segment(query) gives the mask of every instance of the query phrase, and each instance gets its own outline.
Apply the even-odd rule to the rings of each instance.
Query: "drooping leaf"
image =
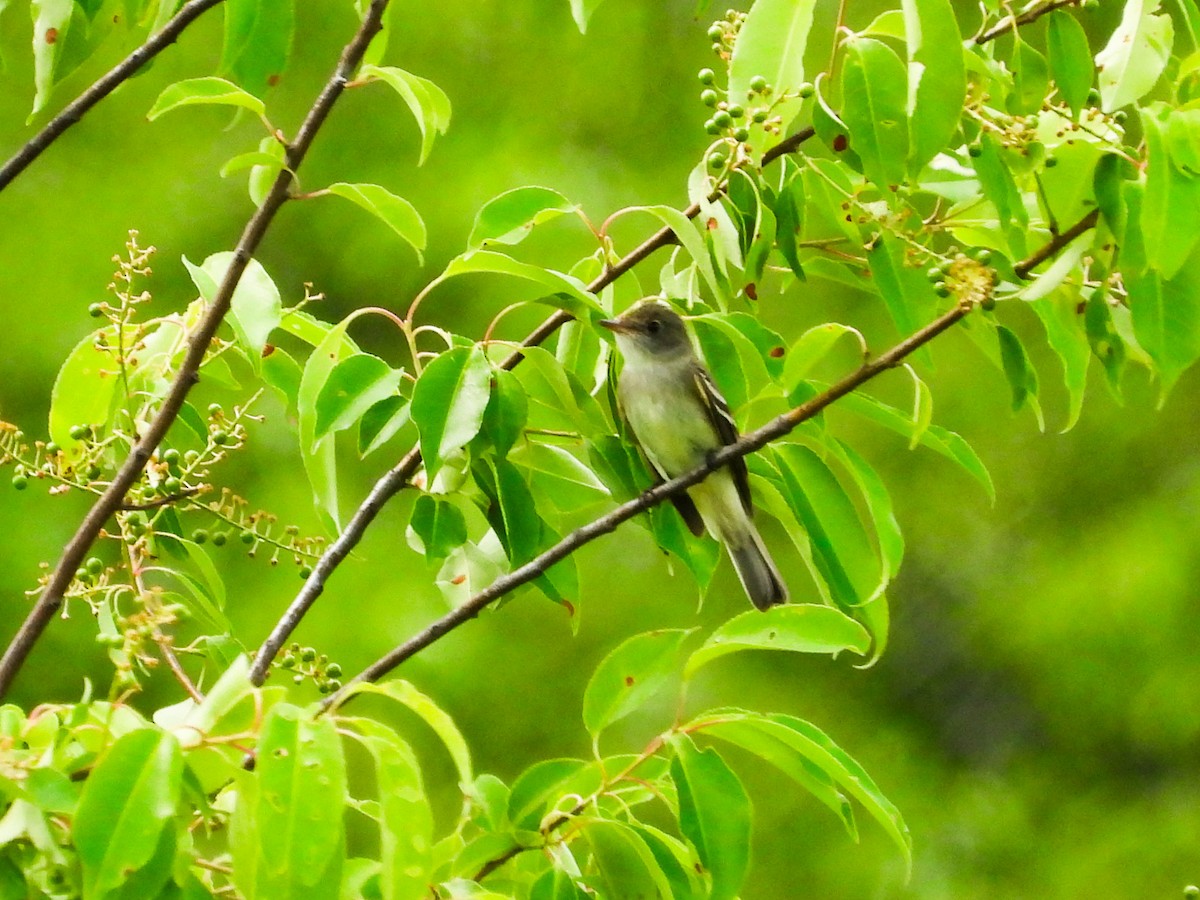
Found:
[[[1018,29],[1010,63],[1013,70],[1014,88],[1008,102],[1008,111],[1015,115],[1028,115],[1038,112],[1042,107],[1049,85],[1049,68],[1045,57],[1027,41],[1020,38]]]
[[[1170,280],[1154,272],[1146,272],[1126,280],[1136,342],[1153,358],[1161,380],[1160,403],[1165,402],[1167,394],[1184,370],[1193,364],[1200,355],[1200,250],[1196,250]]]
[[[500,369],[494,372],[490,395],[484,411],[479,434],[486,440],[500,458],[506,457],[523,433],[528,417],[528,399],[519,378],[511,371]]]
[[[49,418],[49,436],[71,457],[81,450],[81,442],[71,436],[71,429],[80,424],[103,427],[109,422],[120,381],[113,353],[97,347],[98,340],[102,338],[108,347],[117,347],[116,325],[110,325],[84,338],[70,352],[58,372],[51,392]]]
[[[247,109],[261,117],[265,112],[265,106],[259,98],[223,78],[208,76],[176,82],[162,91],[146,116],[151,122],[165,113],[181,107],[193,105],[229,105]]]
[[[593,863],[598,871],[592,879],[597,895],[608,898],[671,898],[671,885],[650,849],[636,831],[621,822],[605,819],[594,819],[582,824],[582,837],[591,851]]]
[[[479,431],[489,399],[492,370],[482,350],[477,346],[452,348],[432,360],[421,374],[413,390],[411,416],[419,431],[422,455],[431,478],[448,457],[469,443]]]
[[[816,604],[786,604],[774,607],[764,612],[755,610],[738,615],[721,626],[689,658],[685,673],[689,677],[705,664],[728,654],[748,650],[782,650],[791,652],[836,654],[846,649],[865,656],[870,648],[870,637],[859,623],[833,607]]]
[[[87,779],[72,826],[72,835],[83,868],[84,892],[91,897],[104,897],[137,875],[147,895],[154,896],[170,876],[172,853],[160,859],[160,842],[175,843],[172,821],[181,792],[183,763],[179,746],[172,734],[156,729],[140,729],[124,735],[106,752]]]
[[[1165,104],[1156,104],[1145,109],[1141,117],[1144,128],[1148,154],[1145,189],[1140,218],[1147,263],[1167,280],[1173,278],[1183,265],[1200,239],[1200,231],[1195,226],[1195,210],[1200,209],[1200,178],[1172,165],[1168,136],[1175,116]]]
[[[677,672],[680,647],[691,630],[658,630],[634,636],[624,641],[600,662],[588,683],[583,699],[583,717],[585,725],[595,741],[604,729],[637,709],[669,685]]]
[[[1099,72],[1099,88],[1104,112],[1112,112],[1140,99],[1153,88],[1169,60],[1174,34],[1172,20],[1167,14],[1155,14],[1161,0],[1126,0],[1122,20],[1106,45],[1094,58]]]
[[[1055,82],[1063,98],[1077,117],[1087,102],[1088,93],[1091,89],[1095,73],[1086,32],[1074,16],[1064,10],[1054,10],[1047,18],[1047,39],[1049,66]]]
[[[357,738],[369,750],[374,762],[379,808],[382,900],[419,900],[427,895],[432,865],[432,812],[425,792],[417,759],[409,745],[393,730],[370,719],[356,718],[350,721]]]
[[[1069,405],[1067,420],[1061,431],[1067,431],[1074,427],[1081,413],[1091,354],[1082,313],[1078,308],[1081,304],[1075,291],[1063,290],[1035,302],[1031,305],[1044,326],[1050,346],[1058,356],[1063,366],[1065,385],[1068,391]]]
[[[576,212],[579,208],[556,190],[538,186],[527,186],[506,191],[486,203],[477,214],[467,245],[473,249],[483,248],[492,243],[517,244],[530,234],[534,227],[565,214]]]
[[[261,96],[268,86],[275,84],[285,69],[290,55],[295,24],[294,0],[225,0],[223,6],[225,13],[225,30],[220,73],[229,76],[256,96]]]
[[[893,50],[881,42],[868,38],[856,38],[846,43],[841,82],[843,101],[842,116],[850,132],[850,145],[862,159],[866,175],[887,198],[891,195],[890,187],[904,182],[909,152],[909,125],[907,115],[907,81],[905,67]]]
[[[358,352],[357,346],[345,335],[350,320],[344,320],[325,332],[306,361],[297,393],[299,445],[302,461],[312,489],[317,507],[329,522],[336,526],[339,520],[335,443],[331,434],[320,439],[316,438],[316,403],[324,384],[338,362]],[[294,326],[301,321],[290,314],[284,321]]]
[[[261,364],[261,357],[269,336],[282,320],[282,302],[279,290],[261,263],[252,259],[246,265],[232,296],[229,320],[247,357],[257,369]],[[233,252],[220,252],[209,256],[198,268],[184,257],[183,261],[203,300],[211,302],[224,279],[234,256]]]
[[[1012,396],[1012,407],[1015,413],[1028,403],[1041,420],[1040,411],[1037,407],[1038,380],[1036,373],[1018,336],[1010,329],[1003,325],[996,325],[996,331],[1003,371],[1009,383]]]
[[[715,900],[731,900],[738,895],[749,868],[749,851],[752,822],[751,802],[740,781],[719,754],[712,747],[701,751],[684,733],[671,736],[670,742],[675,754],[671,763],[671,777],[678,795],[680,830],[692,844],[712,879],[709,897]]]
[[[936,297],[931,283],[922,271],[905,265],[905,246],[896,238],[885,233],[867,255],[873,283],[878,290],[900,335],[906,337],[917,331],[923,322],[928,321],[936,303]],[[926,353],[923,358],[929,359]]]
[[[908,62],[908,95],[907,108],[910,132],[908,170],[915,175],[944,148],[957,127],[966,90],[966,71],[961,47],[962,39],[951,0],[903,0],[903,10]]]
[[[572,276],[515,259],[502,253],[485,250],[470,250],[450,261],[439,280],[445,280],[463,275],[489,273],[505,275],[529,281],[548,292],[539,297],[539,301],[570,312],[578,317],[587,318],[588,313],[604,312],[593,295],[587,291],[586,285]]]
[[[436,135],[447,133],[451,118],[451,103],[444,91],[432,81],[395,67],[383,67],[367,64],[360,69],[360,78],[378,78],[394,89],[403,99],[415,118],[422,135],[422,142],[418,165],[422,164],[427,158]]]
[[[1001,229],[1007,229],[1013,220],[1022,228],[1028,227],[1028,215],[1011,171],[1005,161],[998,142],[986,131],[981,137],[979,145],[979,154],[974,160],[974,166],[985,196],[995,205]]]
[[[421,494],[415,502],[409,525],[420,539],[427,560],[444,559],[456,548],[466,542],[468,535],[464,514],[453,502],[428,494]]]
[[[376,216],[413,247],[417,254],[419,262],[423,261],[423,253],[426,241],[426,227],[421,217],[411,203],[376,184],[359,184],[335,183],[326,188],[330,193],[347,199]]]
[[[601,779],[597,769],[578,759],[550,759],[537,762],[521,773],[513,783],[508,805],[508,818],[514,827],[527,830],[536,829],[550,809],[557,808],[566,813],[559,804],[560,799],[577,793],[582,796],[599,787]]]

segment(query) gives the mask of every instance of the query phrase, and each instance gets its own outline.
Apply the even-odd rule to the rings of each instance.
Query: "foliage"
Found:
[[[0,424],[0,461],[12,464],[11,487],[109,497],[151,423],[166,415],[166,437],[141,464],[59,602],[91,612],[115,674],[105,699],[0,710],[6,800],[0,882],[10,896],[479,897],[737,897],[749,868],[752,800],[731,763],[750,753],[819,801],[857,838],[856,800],[910,863],[911,841],[902,816],[858,763],[815,724],[785,713],[726,707],[689,711],[686,689],[696,672],[727,655],[753,649],[879,658],[889,640],[888,590],[905,550],[885,481],[822,410],[831,403],[938,452],[992,491],[988,470],[961,436],[935,423],[926,344],[954,321],[1009,383],[1013,407],[1040,411],[1040,383],[1016,320],[1029,307],[1061,362],[1074,425],[1095,358],[1117,394],[1130,362],[1155,373],[1163,396],[1200,354],[1200,251],[1192,221],[1200,196],[1198,93],[1194,6],[1127,1],[1121,21],[1095,54],[1078,22],[1088,3],[1034,2],[1018,16],[994,2],[979,16],[958,15],[949,0],[908,1],[843,35],[830,62],[809,52],[815,3],[757,0],[748,14],[731,11],[707,30],[718,62],[698,75],[711,143],[687,181],[692,208],[630,207],[661,228],[657,290],[690,313],[697,344],[744,431],[776,429],[749,464],[758,505],[792,540],[808,571],[807,602],[737,616],[698,640],[686,629],[631,635],[600,662],[580,702],[594,758],[533,760],[511,784],[474,771],[466,737],[429,696],[406,680],[372,682],[414,651],[402,650],[350,685],[328,656],[290,640],[291,621],[259,655],[282,683],[263,686],[228,615],[222,546],[295,563],[313,602],[340,556],[220,484],[222,464],[254,438],[256,407],[270,391],[293,417],[303,470],[328,532],[356,541],[375,513],[339,489],[348,458],[405,453],[382,493],[413,492],[408,542],[438,569],[437,582],[452,610],[475,610],[526,584],[575,615],[581,580],[572,552],[639,510],[628,503],[653,481],[615,414],[609,384],[615,358],[594,322],[628,304],[635,254],[624,255],[611,234],[615,214],[598,229],[572,200],[544,186],[513,187],[481,208],[467,246],[413,300],[405,316],[366,306],[331,324],[312,312],[317,293],[287,299],[262,264],[222,252],[186,266],[197,296],[178,313],[146,318],[151,251],[132,232],[107,300],[88,309],[102,324],[69,352],[52,390],[46,441]],[[219,71],[167,85],[147,116],[187,115],[190,106],[229,106],[262,122],[263,134],[224,164],[222,175],[246,174],[248,196],[261,211],[281,184],[296,202],[337,195],[372,215],[420,259],[428,238],[419,210],[387,187],[364,182],[295,186],[296,148],[270,120],[271,86],[290,60],[295,23],[291,0],[227,0]],[[871,359],[870,341],[849,323],[830,322],[787,336],[763,324],[758,308],[808,278],[836,282],[887,310],[914,399],[908,410],[861,389],[878,371],[867,366],[832,386],[845,337]],[[176,11],[172,2],[34,2],[36,114],[123,17],[137,34],[157,31]],[[429,293],[454,278],[485,274],[515,279],[524,305],[547,307],[549,327],[514,350],[498,312],[481,340],[419,317]],[[349,85],[389,87],[416,119],[423,163],[451,122],[450,98],[429,79],[383,63],[396,19],[382,0],[354,5],[365,22],[388,14]],[[361,693],[382,694],[423,719],[447,746],[464,802],[451,828],[437,828],[420,761],[404,733],[345,709]],[[659,504],[637,520],[706,593],[718,561],[716,544],[688,536],[674,512]],[[551,223],[584,228],[598,248],[583,260],[532,260],[514,248]],[[393,325],[408,357],[400,367],[364,350],[349,329],[367,315]],[[609,728],[636,712],[658,712],[656,734],[640,748],[601,749]],[[160,664],[172,671],[184,698],[152,712],[137,697]],[[229,290],[226,323],[211,340],[195,337]],[[308,681],[329,697],[304,707],[296,690]],[[570,4],[581,30],[598,3]],[[417,651],[462,621],[452,612]],[[170,395],[199,383],[173,414]],[[349,840],[367,822],[374,841]]]

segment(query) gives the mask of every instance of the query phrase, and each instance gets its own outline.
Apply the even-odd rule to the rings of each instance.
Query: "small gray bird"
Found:
[[[683,319],[665,302],[649,299],[641,301],[617,318],[599,322],[613,333],[624,362],[618,381],[618,398],[622,413],[652,467],[666,480],[701,465],[713,451],[738,439],[737,429],[727,404],[694,351]],[[706,530],[726,546],[745,591],[756,608],[763,610],[787,600],[787,589],[751,519],[752,504],[745,461],[740,457],[672,499],[693,534],[700,535]]]

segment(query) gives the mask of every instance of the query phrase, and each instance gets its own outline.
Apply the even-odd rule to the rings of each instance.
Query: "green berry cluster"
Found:
[[[329,661],[328,655],[320,654],[313,647],[303,647],[298,643],[293,642],[276,663],[279,668],[292,672],[292,682],[298,685],[311,678],[321,694],[335,693],[342,688],[342,668],[338,663]]]
[[[712,43],[712,51],[725,61],[731,58],[737,36],[746,18],[746,14],[733,9],[728,9],[723,18],[715,21],[708,29],[707,34]]]
[[[963,304],[978,305],[987,310],[994,308],[995,302],[994,293],[996,274],[992,267],[993,251],[983,247],[976,247],[964,254],[955,252],[954,257],[948,262],[936,264],[927,270],[926,275],[938,296],[944,298],[954,295]]]

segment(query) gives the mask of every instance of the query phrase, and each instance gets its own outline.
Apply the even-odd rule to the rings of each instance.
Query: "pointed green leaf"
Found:
[[[594,741],[605,728],[636,710],[671,684],[677,675],[680,647],[691,630],[658,630],[634,636],[624,641],[600,662],[588,683],[583,699],[583,720]]]
[[[147,114],[147,118],[152,121],[169,111],[189,105],[231,105],[247,109],[261,117],[265,112],[265,106],[259,98],[222,78],[208,76],[185,80],[170,85],[162,91]]]
[[[1165,104],[1156,104],[1144,110],[1141,116],[1148,150],[1145,190],[1140,220],[1148,264],[1169,281],[1182,267],[1200,238],[1200,231],[1195,226],[1196,209],[1200,209],[1200,177],[1190,175],[1171,164],[1168,136],[1174,116]]]
[[[1174,35],[1172,21],[1167,14],[1154,15],[1160,4],[1159,0],[1126,0],[1122,20],[1106,45],[1094,58],[1099,72],[1099,88],[1104,112],[1112,112],[1140,99],[1153,88],[1169,60]]]
[[[572,276],[532,264],[519,261],[501,253],[485,250],[471,250],[450,261],[439,280],[443,280],[467,274],[490,273],[506,275],[529,281],[548,291],[547,295],[538,298],[540,302],[565,310],[580,318],[587,318],[589,313],[604,312],[599,304],[583,283]]]
[[[286,68],[291,51],[295,20],[294,0],[225,0],[223,6],[225,13],[225,29],[220,73],[229,76],[256,96],[261,96],[268,86],[275,84]]]
[[[630,827],[614,820],[599,819],[581,823],[582,837],[590,849],[598,874],[592,878],[597,896],[608,898],[641,898],[667,900],[672,896],[670,883],[645,841]]]
[[[1047,43],[1050,69],[1059,91],[1076,117],[1084,107],[1095,75],[1088,39],[1083,27],[1074,16],[1064,10],[1054,10],[1047,18]]]
[[[587,26],[593,13],[604,0],[569,0],[572,16],[581,34],[586,33]]]
[[[255,367],[260,366],[262,354],[270,335],[282,321],[282,302],[279,290],[263,266],[255,259],[247,263],[235,289],[231,303],[229,319],[240,344]],[[223,280],[234,257],[233,252],[220,252],[209,256],[198,268],[184,256],[183,261],[201,297],[207,302],[211,302]]]
[[[499,458],[505,458],[523,434],[527,422],[529,402],[521,382],[513,372],[506,370],[496,370],[493,375],[494,380],[488,402],[484,412],[479,434],[492,447]]]
[[[772,114],[780,116],[784,129],[779,133],[767,135],[759,124],[751,128],[751,145],[760,153],[778,143],[801,108],[802,102],[795,94],[805,82],[804,58],[817,2],[813,0],[757,0],[751,8],[739,31],[730,63],[729,94],[730,98],[746,98],[751,82],[756,76],[764,77],[773,90],[774,98],[791,93],[793,97],[773,107]]]
[[[792,652],[836,654],[846,649],[865,656],[870,648],[870,637],[859,623],[833,607],[815,604],[784,604],[763,612],[755,610],[738,615],[721,626],[689,657],[685,676],[690,677],[702,666],[725,655],[746,650],[780,650]]]
[[[908,60],[908,92],[907,109],[910,131],[908,170],[915,175],[946,146],[958,126],[966,90],[966,76],[961,35],[951,0],[902,0]]]
[[[732,900],[737,897],[749,868],[749,850],[752,825],[751,803],[740,781],[718,753],[712,748],[701,750],[684,734],[676,734],[669,739],[675,754],[671,762],[670,773],[678,794],[680,830],[692,844],[712,879],[709,897],[715,900]]]
[[[399,94],[415,117],[422,136],[419,166],[426,160],[436,135],[447,133],[451,118],[451,106],[449,98],[439,86],[429,80],[395,67],[382,67],[368,64],[361,67],[360,74],[361,78],[377,78],[383,81]]]
[[[1069,395],[1069,407],[1067,421],[1061,431],[1067,431],[1074,427],[1081,414],[1089,364],[1092,356],[1085,328],[1084,316],[1079,308],[1081,304],[1076,293],[1068,289],[1034,302],[1032,307],[1044,326],[1049,344],[1061,361],[1064,373],[1064,381]]]
[[[1012,330],[1002,325],[997,325],[996,330],[1003,370],[1009,383],[1012,396],[1012,407],[1014,412],[1019,410],[1028,402],[1036,402],[1038,383],[1036,372],[1033,368],[1021,341]]]
[[[106,347],[117,347],[116,325],[110,325],[85,337],[70,352],[58,372],[51,392],[49,416],[49,436],[71,457],[81,452],[82,444],[70,435],[70,430],[81,423],[102,429],[107,427],[116,400],[119,383],[113,353],[97,348],[98,339],[103,336]]]
[[[473,249],[482,248],[492,243],[517,244],[530,234],[534,227],[565,214],[577,212],[578,206],[554,189],[536,186],[527,186],[506,191],[486,203],[477,214],[467,245]]]
[[[422,456],[431,478],[447,457],[466,446],[479,431],[489,399],[492,370],[482,350],[477,346],[455,348],[442,353],[428,364],[414,387],[411,411],[412,418],[419,431]]]
[[[344,320],[335,326],[321,326],[328,329],[306,361],[297,394],[299,450],[318,507],[329,523],[337,524],[339,520],[335,445],[331,434],[320,439],[316,438],[316,402],[326,381],[338,362],[358,352],[357,346],[347,337],[346,332],[350,320]],[[290,314],[284,321],[296,324],[300,321]]]
[[[536,830],[550,809],[566,810],[559,801],[573,794],[585,795],[600,786],[601,780],[599,770],[579,759],[550,759],[537,762],[521,773],[513,783],[508,805],[508,819],[514,827],[524,830]]]
[[[359,184],[335,183],[326,188],[330,193],[346,198],[374,215],[412,246],[417,253],[419,263],[423,261],[423,253],[426,241],[426,227],[418,212],[408,201],[375,184]]]
[[[315,440],[319,440],[328,434],[346,429],[356,422],[377,402],[395,394],[402,374],[377,357],[361,352],[339,361],[327,378],[316,400]]]
[[[1138,342],[1154,361],[1161,381],[1160,403],[1164,401],[1168,392],[1185,369],[1192,365],[1200,355],[1200,249],[1185,262],[1173,279],[1167,280],[1151,271],[1126,279],[1134,330]]]
[[[873,283],[878,290],[900,335],[906,337],[917,331],[924,322],[928,321],[936,304],[936,298],[933,287],[923,271],[906,265],[905,247],[898,238],[885,234],[875,244],[867,254]]]
[[[890,187],[904,182],[909,148],[905,67],[895,52],[881,42],[868,38],[856,38],[846,43],[841,82],[843,101],[842,116],[850,132],[850,146],[862,159],[866,175],[887,198],[891,196]]]
[[[359,422],[359,435],[358,444],[360,457],[365,457],[381,447],[399,432],[411,419],[411,407],[408,399],[398,395],[391,395],[376,402],[363,414]]]
[[[170,877],[170,855],[163,866],[158,858],[160,841],[174,839],[172,820],[182,787],[183,760],[178,744],[173,736],[157,729],[138,729],[122,736],[102,757],[85,784],[71,830],[83,869],[84,893],[90,897],[101,897],[130,880],[138,871],[151,867],[156,871],[146,872],[141,885],[149,896],[154,896]]]
[[[1015,115],[1028,115],[1036,113],[1041,109],[1049,87],[1049,70],[1045,57],[1026,41],[1020,38],[1018,29],[1010,64],[1013,71],[1014,89],[1008,100],[1008,111]]]

